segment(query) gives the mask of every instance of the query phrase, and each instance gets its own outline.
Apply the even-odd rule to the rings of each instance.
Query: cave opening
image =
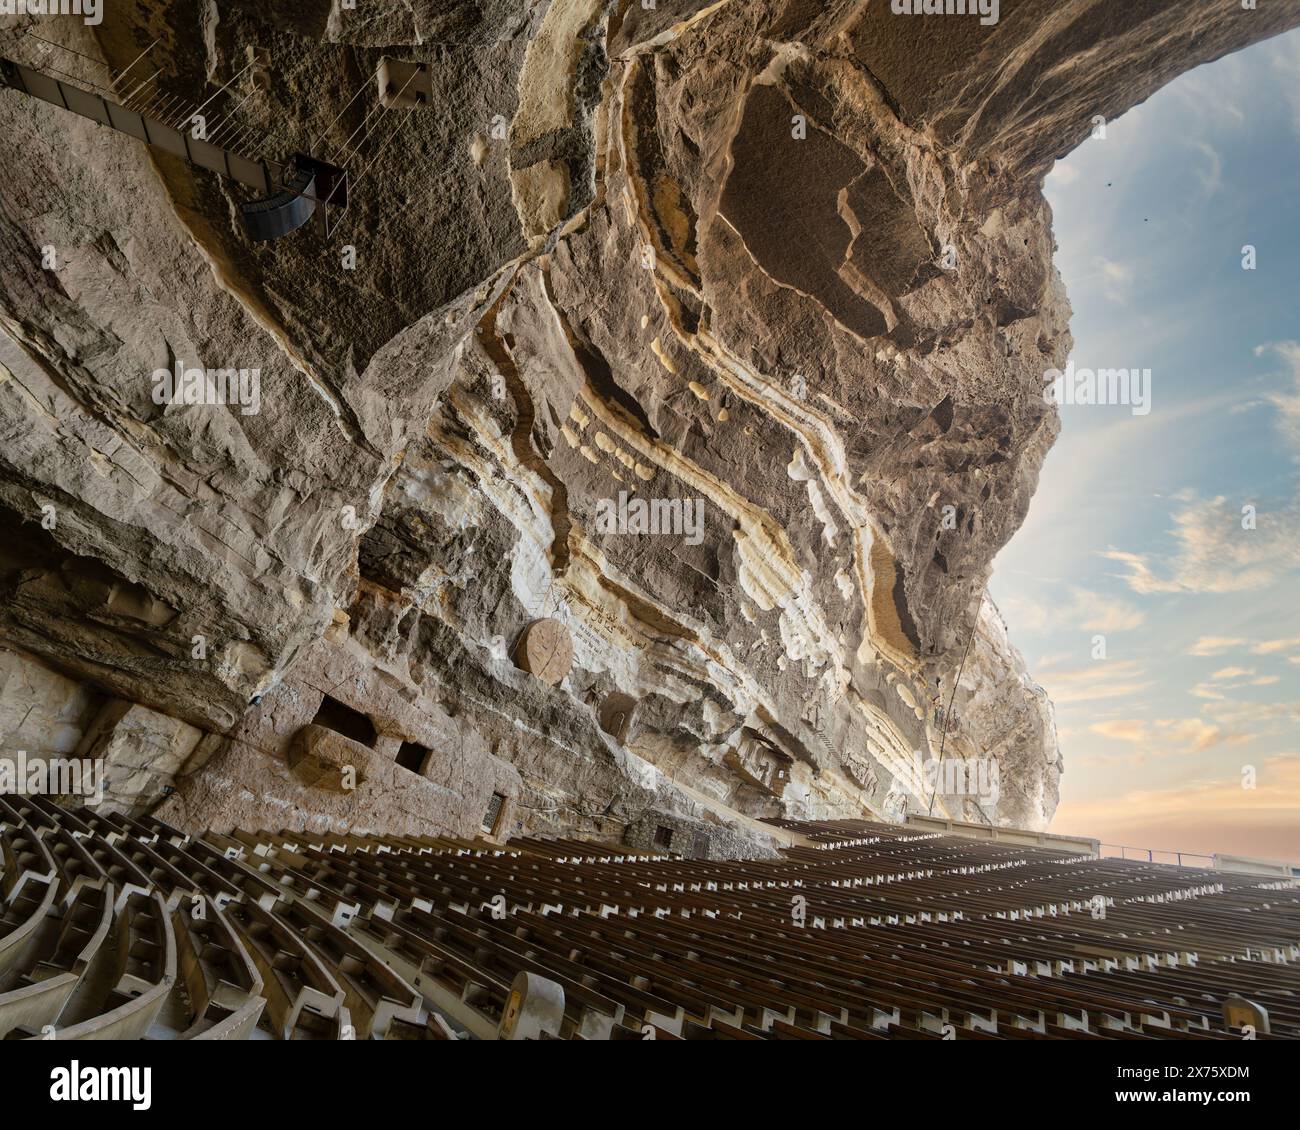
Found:
[[[418,775],[422,775],[424,767],[431,751],[426,747],[410,741],[403,741],[396,758],[396,764],[407,771]]]
[[[373,749],[378,733],[368,716],[327,695],[323,699],[313,719],[313,724],[329,729],[349,739]]]

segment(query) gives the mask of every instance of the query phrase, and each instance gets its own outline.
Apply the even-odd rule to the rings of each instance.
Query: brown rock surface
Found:
[[[99,29],[59,20],[44,33],[119,67],[158,35],[169,60],[168,86],[196,100],[242,67],[250,44],[267,51],[270,80],[237,113],[282,158],[324,131],[327,151],[362,125],[374,92],[347,104],[384,53],[432,63],[435,105],[412,113],[373,161],[332,244],[305,233],[255,246],[239,233],[233,186],[13,91],[0,91],[0,500],[10,531],[0,548],[0,633],[3,683],[33,708],[1,711],[3,746],[62,751],[79,742],[101,700],[117,698],[206,734],[159,811],[185,824],[476,831],[494,792],[509,799],[502,827],[648,839],[661,826],[704,853],[730,836],[765,850],[748,817],[850,815],[925,806],[914,752],[996,758],[1004,771],[994,820],[1041,828],[1055,808],[1060,763],[1050,711],[983,592],[992,558],[1022,521],[1058,421],[1041,394],[1043,369],[1064,363],[1071,339],[1041,179],[1056,158],[1179,72],[1300,22],[1296,6],[1005,0],[996,26],[965,17],[895,17],[879,2],[570,0],[267,5],[139,2],[112,6]],[[349,793],[312,787],[289,769],[289,750],[329,701],[368,720],[380,769]],[[174,363],[260,368],[262,410],[153,403],[151,373]],[[506,643],[537,618],[556,619],[573,639],[573,668],[552,688],[516,668]],[[0,52],[34,62],[21,19],[2,19]],[[619,742],[599,711],[614,694],[637,703]]]

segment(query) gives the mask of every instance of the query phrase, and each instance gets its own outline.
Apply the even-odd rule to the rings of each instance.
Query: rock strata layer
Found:
[[[190,826],[596,835],[702,854],[764,853],[773,841],[756,819],[934,813],[1040,829],[1052,817],[1062,765],[1051,714],[984,590],[993,557],[1022,521],[1059,421],[1042,394],[1044,370],[1065,364],[1071,341],[1041,179],[1056,159],[1180,72],[1300,22],[1295,6],[1005,0],[996,25],[958,16],[897,16],[882,2],[523,0],[160,4],[118,4],[98,29],[56,20],[41,33],[118,68],[158,37],[171,90],[198,103],[262,49],[269,81],[239,89],[238,122],[279,158],[304,149],[352,157],[353,199],[336,237],[245,242],[235,186],[51,106],[0,90],[0,499],[8,534],[0,548],[0,745],[35,755],[102,757],[115,804]],[[260,408],[155,402],[152,373],[178,365],[259,370]],[[373,89],[348,103],[384,55],[429,63],[435,94],[427,110],[376,111]],[[942,756],[997,761],[997,796],[932,795],[921,763]],[[2,53],[37,65],[21,18],[0,21]],[[351,153],[372,112],[394,120]],[[525,636],[534,622],[552,622],[544,655]]]

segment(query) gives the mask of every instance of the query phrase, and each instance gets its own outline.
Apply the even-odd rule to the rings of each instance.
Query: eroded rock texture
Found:
[[[933,797],[936,813],[1041,828],[1054,810],[1061,767],[1051,714],[983,591],[993,556],[1022,521],[1058,420],[1041,394],[1044,369],[1065,364],[1071,339],[1040,180],[1055,159],[1179,72],[1300,22],[1295,5],[1005,0],[996,26],[963,16],[894,16],[886,2],[570,0],[207,2],[113,4],[100,28],[47,20],[40,33],[120,68],[157,36],[171,89],[196,102],[244,66],[250,45],[267,52],[269,84],[240,88],[239,118],[277,159],[308,146],[350,157],[354,200],[338,236],[248,244],[237,225],[238,189],[109,131],[13,93],[0,91],[0,484],[6,748],[106,756],[126,807],[153,807],[178,824],[474,832],[559,831],[704,852],[766,844],[755,816],[889,815],[930,807],[920,757],[996,758],[1003,770],[997,802]],[[153,403],[151,373],[184,363],[261,368],[261,411]],[[348,103],[384,55],[430,63],[435,96],[428,110],[378,111],[373,90]],[[557,686],[520,669],[519,633],[544,616],[567,627],[574,664]],[[617,532],[603,518],[622,492],[702,525],[673,535]],[[3,53],[36,63],[21,20],[4,20]],[[354,154],[345,144],[374,114],[392,118]]]

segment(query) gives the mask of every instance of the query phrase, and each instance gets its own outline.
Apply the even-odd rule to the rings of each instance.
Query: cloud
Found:
[[[1300,648],[1300,637],[1282,638],[1252,643],[1243,637],[1223,637],[1205,636],[1199,638],[1189,650],[1188,655],[1199,657],[1212,657],[1222,655],[1232,651],[1248,649],[1251,654],[1258,656],[1268,656]]]
[[[1199,753],[1224,743],[1237,743],[1251,739],[1250,735],[1231,731],[1196,718],[1186,719],[1160,719],[1152,723],[1134,719],[1113,720],[1093,724],[1090,728],[1093,732],[1112,739],[1141,745],[1149,752],[1158,754]]]
[[[1145,680],[1146,672],[1144,667],[1132,660],[1099,660],[1080,667],[1063,669],[1052,666],[1043,666],[1035,671],[1035,677],[1048,693],[1053,703],[1058,706],[1128,697],[1148,689],[1154,684],[1149,680]]]
[[[1300,637],[1291,637],[1293,638],[1278,639],[1260,642],[1251,647],[1252,654],[1259,655],[1269,655],[1292,650],[1300,646]]]
[[[1254,352],[1257,357],[1271,352],[1283,359],[1290,368],[1291,389],[1267,393],[1263,399],[1277,410],[1276,425],[1284,440],[1300,457],[1300,344],[1292,339],[1255,347]]]
[[[1126,303],[1129,297],[1130,287],[1134,277],[1133,269],[1126,264],[1099,256],[1096,260],[1096,266],[1103,280],[1103,292],[1108,299],[1117,303]]]
[[[1101,555],[1126,567],[1120,575],[1133,591],[1145,595],[1168,593],[1232,593],[1267,587],[1300,566],[1300,540],[1293,532],[1300,527],[1300,498],[1270,505],[1245,497],[1231,501],[1223,496],[1200,500],[1183,491],[1177,497],[1186,504],[1173,515],[1173,551],[1163,555],[1134,552],[1113,546]],[[1291,339],[1255,346],[1255,355],[1273,354],[1281,358],[1289,368],[1289,388],[1265,394],[1258,403],[1268,403],[1275,409],[1274,423],[1280,435],[1300,462],[1300,342]],[[1243,529],[1243,505],[1255,506],[1255,529]]]
[[[1197,173],[1207,197],[1216,194],[1222,186],[1222,160],[1219,154],[1209,143],[1202,140],[1195,140],[1191,144],[1208,158],[1205,169],[1199,169]]]
[[[1220,702],[1211,702],[1203,707],[1203,712],[1219,723],[1230,726],[1252,723],[1257,724],[1270,721],[1300,721],[1300,701],[1265,703],[1224,700]]]
[[[1208,123],[1225,130],[1237,130],[1244,124],[1247,118],[1241,105],[1251,103],[1256,94],[1257,80],[1248,63],[1235,56],[1229,56],[1215,62],[1212,67],[1206,66],[1186,73],[1166,89],[1170,95],[1180,96],[1188,105],[1188,112],[1192,120]]]
[[[1210,676],[1211,681],[1221,682],[1222,681],[1240,678],[1246,676],[1255,674],[1254,668],[1245,668],[1234,666],[1230,666],[1221,669]]]
[[[1279,88],[1288,102],[1291,110],[1293,127],[1296,133],[1300,136],[1300,41],[1294,36],[1281,36],[1269,43],[1270,62],[1275,73],[1280,76]]]
[[[1156,724],[1164,729],[1176,742],[1187,744],[1193,752],[1201,752],[1223,743],[1235,744],[1250,740],[1251,735],[1243,733],[1228,731],[1198,719],[1185,719],[1183,720],[1161,720]]]
[[[1053,832],[1097,837],[1108,843],[1207,853],[1228,852],[1269,859],[1300,861],[1300,840],[1296,828],[1296,812],[1300,810],[1300,756],[1290,753],[1270,757],[1258,764],[1256,788],[1243,788],[1241,772],[1225,765],[1221,776],[1182,781],[1166,789],[1140,789],[1083,802],[1062,802],[1050,826]]]
[[[1193,656],[1207,657],[1220,655],[1245,645],[1247,640],[1237,637],[1200,637],[1190,650],[1189,654]]]
[[[1080,175],[1077,166],[1067,161],[1058,160],[1054,165],[1048,176],[1055,181],[1055,187],[1064,188],[1074,183]]]
[[[1078,618],[1078,627],[1086,631],[1095,631],[1104,633],[1130,631],[1142,625],[1146,618],[1145,612],[1123,600],[1115,598],[1103,600],[1092,594],[1092,599],[1076,607],[1081,614]]]
[[[1268,587],[1300,566],[1300,539],[1294,535],[1300,524],[1300,507],[1294,502],[1279,507],[1257,506],[1254,529],[1243,529],[1242,503],[1221,497],[1190,502],[1173,516],[1173,551],[1163,555],[1134,553],[1111,547],[1101,555],[1126,567],[1121,577],[1132,590],[1143,595],[1169,593],[1233,593]]]
[[[1122,598],[1106,596],[1078,586],[1069,586],[1067,599],[1043,601],[1017,595],[1003,601],[1004,608],[1020,631],[1046,632],[1062,629],[1107,633],[1130,631],[1142,625],[1146,619],[1146,612]]]
[[[1300,701],[1264,702],[1234,700],[1225,696],[1217,700],[1209,699],[1202,704],[1201,712],[1211,724],[1234,734],[1249,734],[1255,739],[1293,741],[1297,732],[1297,724],[1300,720]]]
[[[1141,458],[1142,453],[1183,442],[1190,429],[1212,427],[1211,421],[1240,402],[1240,391],[1222,391],[1181,404],[1162,401],[1160,410],[1139,418],[1126,413],[1078,432],[1066,427],[1052,449],[1023,528],[999,557],[999,569],[1013,563],[1032,563],[1023,573],[1040,578],[1045,568],[1042,540],[1049,537],[1056,543],[1093,550],[1099,542],[1097,530],[1108,516],[1099,501],[1115,488],[1114,469]],[[1088,350],[1092,357],[1120,357],[1129,347],[1124,339]],[[1054,563],[1056,570],[1074,569],[1074,564]],[[1144,340],[1151,349],[1155,347],[1144,330]],[[1096,521],[1079,522],[1081,513]],[[1024,547],[1033,544],[1035,551],[1031,557]],[[1072,294],[1081,288],[1071,279]],[[1196,330],[1190,326],[1182,333],[1183,337]],[[1162,331],[1169,321],[1160,321]]]
[[[1268,675],[1251,678],[1255,673],[1255,669],[1230,666],[1215,672],[1208,681],[1196,684],[1190,693],[1199,697],[1216,700],[1224,700],[1228,697],[1222,691],[1247,686],[1268,686],[1281,681],[1278,675]],[[1241,682],[1245,678],[1248,682]]]
[[[1134,742],[1143,742],[1149,739],[1150,727],[1148,723],[1137,720],[1115,720],[1096,724],[1089,727],[1092,731],[1113,739]]]
[[[1182,586],[1175,582],[1162,581],[1147,563],[1147,556],[1112,548],[1102,553],[1102,557],[1127,565],[1129,570],[1128,575],[1120,575],[1134,591],[1145,594],[1176,592],[1181,591]]]

